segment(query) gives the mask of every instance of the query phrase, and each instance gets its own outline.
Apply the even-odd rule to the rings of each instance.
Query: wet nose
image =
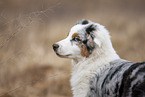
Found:
[[[57,44],[53,44],[53,48],[55,52],[59,47],[59,45]]]

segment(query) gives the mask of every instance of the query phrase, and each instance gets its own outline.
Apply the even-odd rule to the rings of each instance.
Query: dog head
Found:
[[[84,57],[88,57],[93,53],[94,53],[95,49],[100,48],[101,48],[101,45],[102,47],[104,41],[109,38],[109,34],[107,30],[101,25],[97,23],[92,22],[88,20],[83,20],[79,22],[71,28],[70,32],[67,37],[66,39],[60,41],[55,44],[53,44],[53,48],[57,55],[61,57],[76,59]]]

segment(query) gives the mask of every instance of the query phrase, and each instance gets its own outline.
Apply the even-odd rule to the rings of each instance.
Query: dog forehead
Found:
[[[78,33],[78,35],[80,31],[84,29],[85,29],[86,25],[82,25],[78,24],[78,25],[73,26],[70,31],[69,35],[71,36],[75,33]]]
[[[70,32],[74,33],[72,32],[78,32],[80,30],[84,29],[85,26],[83,25],[78,24],[78,25],[73,26],[70,31]]]

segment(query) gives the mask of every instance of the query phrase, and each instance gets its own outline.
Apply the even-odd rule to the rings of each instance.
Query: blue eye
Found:
[[[82,41],[77,37],[73,37],[73,39],[71,40],[76,41]]]

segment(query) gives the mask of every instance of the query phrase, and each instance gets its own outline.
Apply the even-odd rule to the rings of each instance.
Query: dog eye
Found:
[[[73,39],[71,40],[76,41],[82,41],[77,37],[73,37]]]

